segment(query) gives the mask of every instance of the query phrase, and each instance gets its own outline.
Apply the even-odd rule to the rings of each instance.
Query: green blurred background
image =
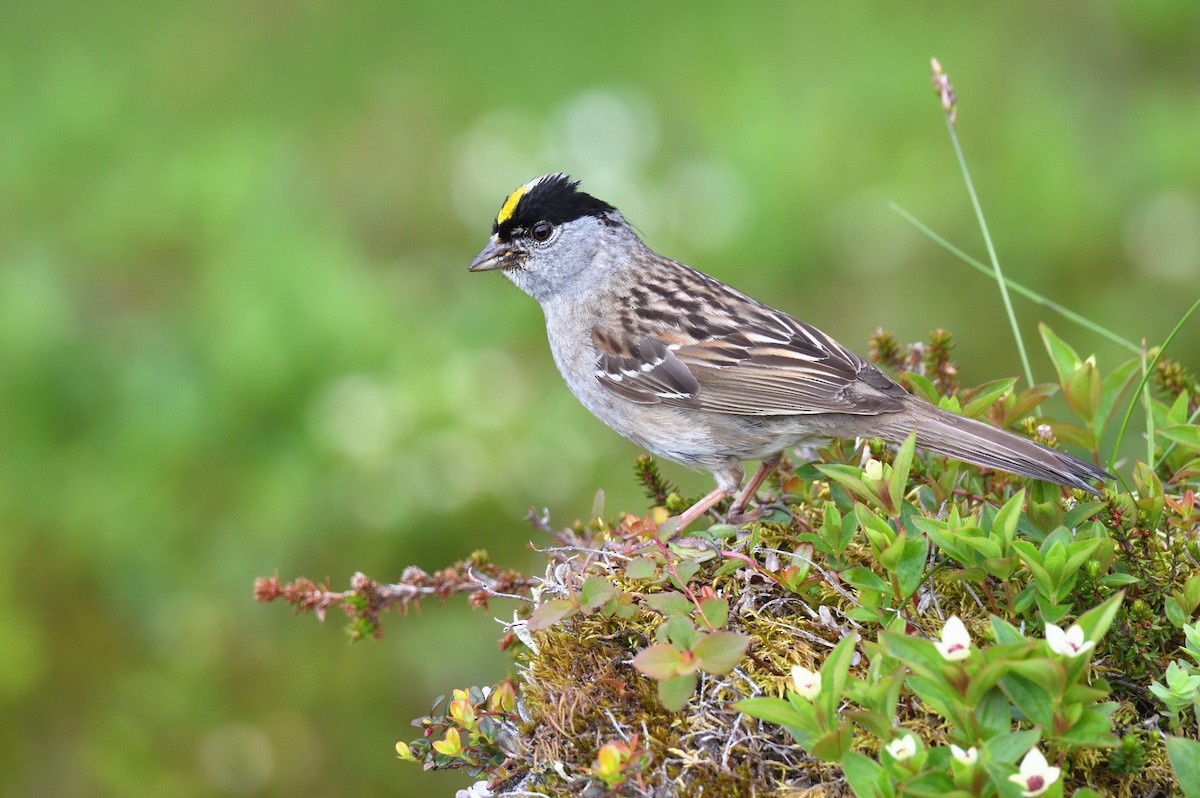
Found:
[[[1161,340],[1197,293],[1200,252],[1200,13],[1195,2],[839,4],[459,3],[431,4],[299,1],[47,3],[7,0],[0,17],[0,796],[209,795],[407,796],[449,794],[469,780],[396,762],[391,747],[440,692],[501,679],[509,666],[494,646],[505,604],[471,614],[461,599],[389,622],[382,643],[348,644],[338,616],[324,624],[251,599],[256,575],[397,578],[408,563],[432,570],[483,546],[504,564],[537,569],[522,514],[544,505],[561,524],[587,513],[599,487],[614,510],[644,508],[629,467],[637,452],[579,408],[552,369],[536,305],[497,276],[466,273],[505,194],[535,174],[563,169],[627,212],[653,246],[802,316],[859,350],[879,324],[912,341],[941,326],[955,332],[966,384],[1020,373],[995,288],[923,238],[885,206],[892,199],[977,256],[984,252],[929,79],[928,57],[939,56],[960,93],[959,131],[1008,274],[1135,339]],[[1033,326],[1041,319],[1107,368],[1126,356],[1112,345],[1017,300],[1039,379],[1053,376]],[[1192,324],[1175,354],[1195,367],[1200,341]],[[691,489],[708,489],[708,477],[667,469]]]

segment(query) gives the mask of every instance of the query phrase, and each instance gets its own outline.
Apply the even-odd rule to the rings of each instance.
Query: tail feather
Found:
[[[890,436],[902,441],[915,429],[917,447],[977,465],[993,468],[1017,475],[1047,481],[1101,495],[1092,482],[1114,478],[1108,472],[1086,461],[992,426],[948,412],[919,400],[912,400],[906,410],[887,418]]]

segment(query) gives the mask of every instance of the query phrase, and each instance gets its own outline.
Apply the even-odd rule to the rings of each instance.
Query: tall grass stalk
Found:
[[[1015,340],[1027,382],[1032,387],[1035,383],[1026,350],[996,252],[965,160],[951,115],[946,114],[946,124],[975,213],[979,225],[987,248],[992,267]]]

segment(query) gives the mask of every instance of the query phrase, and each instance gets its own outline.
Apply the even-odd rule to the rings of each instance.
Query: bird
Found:
[[[717,487],[676,517],[675,535],[726,498],[733,497],[727,518],[738,520],[787,449],[833,438],[876,438],[899,443],[914,433],[918,448],[955,459],[1100,495],[1093,482],[1113,478],[1106,471],[1074,456],[979,421],[954,414],[913,395],[877,367],[815,327],[650,248],[616,207],[579,189],[580,183],[562,172],[538,176],[508,194],[492,224],[490,239],[468,266],[470,272],[498,271],[542,306],[552,359],[570,390],[587,409],[613,430],[656,456],[713,475]],[[745,461],[761,464],[743,488]]]

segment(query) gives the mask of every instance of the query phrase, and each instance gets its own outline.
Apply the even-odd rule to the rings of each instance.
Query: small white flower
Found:
[[[456,791],[456,798],[489,798],[495,794],[488,788],[488,781],[484,780],[479,780],[468,788]]]
[[[965,626],[958,616],[952,615],[945,623],[942,629],[940,642],[934,642],[935,647],[946,661],[957,661],[965,659],[970,656],[971,639]]]
[[[1060,768],[1049,765],[1046,759],[1035,745],[1024,757],[1019,768],[1019,773],[1008,776],[1009,780],[1019,785],[1023,790],[1022,794],[1023,798],[1034,798],[1042,794],[1059,779],[1061,772]]]
[[[817,697],[821,689],[821,674],[798,665],[791,668],[791,675],[794,691],[811,702]]]
[[[910,733],[906,733],[902,736],[898,736],[891,742],[885,746],[885,750],[897,761],[904,761],[913,757],[917,751],[917,741],[915,736]]]
[[[883,479],[883,465],[881,461],[874,458],[869,458],[864,466],[864,474],[868,479],[877,481]]]
[[[1055,624],[1047,623],[1045,630],[1045,639],[1051,650],[1058,654],[1070,657],[1076,657],[1088,651],[1095,645],[1095,641],[1085,640],[1082,628],[1077,623],[1065,631]]]
[[[973,766],[978,760],[978,750],[975,746],[970,747],[965,750],[951,743],[950,747],[952,755],[956,760],[967,766]]]

